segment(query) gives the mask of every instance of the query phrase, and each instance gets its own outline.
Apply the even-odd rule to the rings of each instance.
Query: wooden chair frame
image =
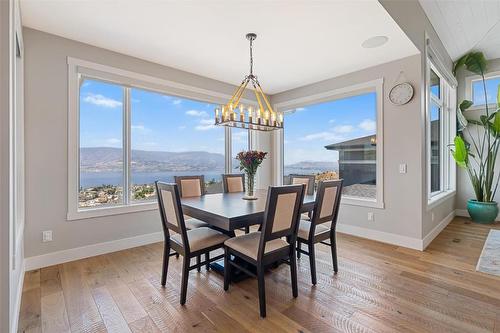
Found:
[[[257,260],[227,246],[224,247],[225,251],[224,264],[225,269],[224,276],[224,290],[228,290],[230,282],[231,270],[231,266],[238,268],[247,274],[258,279],[258,285],[260,312],[260,317],[266,317],[265,283],[264,276],[266,267],[277,262],[284,262],[290,265],[291,272],[292,292],[294,298],[298,297],[297,272],[296,249],[296,243],[298,226],[300,219],[300,212],[304,195],[305,185],[288,185],[277,187],[269,187],[267,198],[264,221],[261,227],[261,233],[257,256]],[[297,193],[292,215],[293,219],[290,228],[272,233],[278,197],[281,194],[286,194],[288,193]],[[265,254],[265,246],[266,242],[286,236],[289,246]],[[231,255],[240,258],[256,267],[257,274],[231,260]]]
[[[175,183],[177,184],[179,192],[181,197],[183,197],[182,191],[181,180],[197,179],[200,181],[201,195],[204,195],[206,192],[204,175],[196,175],[192,176],[174,176]]]
[[[183,256],[183,262],[181,288],[180,304],[184,305],[186,301],[189,270],[197,269],[199,271],[204,264],[208,270],[210,263],[223,258],[224,254],[210,258],[209,252],[223,247],[223,243],[196,251],[191,251],[187,235],[187,231],[181,205],[179,189],[177,184],[172,184],[155,181],[157,193],[160,213],[164,235],[164,248],[161,285],[165,287],[169,261],[169,257],[177,253]],[[168,221],[165,212],[162,194],[162,190],[172,192],[176,202],[174,206],[177,218],[177,225]],[[171,230],[181,235],[182,242],[182,246],[177,243],[170,240],[170,230]],[[190,265],[192,258],[196,258],[196,265]],[[205,254],[205,259],[202,263],[200,259],[202,254]],[[170,249],[176,250],[176,253],[170,255]]]
[[[312,283],[314,286],[317,282],[315,259],[315,244],[319,243],[330,246],[331,250],[334,272],[338,273],[338,267],[336,241],[336,227],[342,191],[343,179],[338,180],[324,181],[319,182],[313,213],[311,220],[311,225],[309,231],[308,239],[306,240],[297,237],[297,256],[299,259],[301,253],[309,256]],[[334,203],[334,207],[331,215],[320,218],[318,213],[321,211],[325,190],[327,187],[336,187],[336,195]],[[330,231],[329,233],[323,233],[316,235],[315,231],[318,224],[331,222]],[[309,251],[302,250],[301,248],[301,244],[307,245]],[[330,243],[324,242],[329,239]]]
[[[315,186],[315,182],[316,176],[314,175],[293,174],[292,174],[289,175],[290,179],[290,184],[293,184],[293,178],[306,178],[309,180],[307,192],[306,194],[309,195],[314,195]]]

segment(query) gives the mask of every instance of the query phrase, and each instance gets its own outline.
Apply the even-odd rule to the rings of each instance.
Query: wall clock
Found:
[[[406,82],[395,85],[390,91],[389,94],[389,99],[393,104],[398,105],[403,105],[409,102],[412,98],[414,94],[414,90],[411,84],[407,82]]]

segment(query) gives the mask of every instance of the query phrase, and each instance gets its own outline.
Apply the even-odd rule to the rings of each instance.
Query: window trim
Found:
[[[321,93],[302,97],[275,104],[275,110],[283,110],[303,107],[307,107],[308,105],[321,103],[359,95],[365,93],[376,92],[376,131],[377,141],[376,154],[377,158],[376,169],[377,184],[376,191],[376,200],[342,195],[341,204],[377,208],[384,209],[384,161],[383,148],[384,144],[383,133],[384,94],[384,78],[380,78],[365,82],[331,90]],[[274,177],[275,184],[282,184],[284,172],[284,131],[281,129],[279,135],[274,136],[274,147],[280,151],[274,155],[278,156],[278,171]]]
[[[128,202],[129,194],[125,193],[126,183],[130,182],[131,172],[124,172],[124,188],[123,204],[113,206],[79,209],[78,204],[79,175],[80,169],[79,156],[80,138],[79,125],[80,121],[79,108],[80,80],[82,76],[115,84],[121,85],[124,89],[123,119],[124,161],[130,164],[131,141],[130,128],[130,110],[129,99],[125,95],[129,88],[137,88],[163,94],[205,102],[219,104],[225,103],[230,99],[231,95],[188,85],[118,68],[100,64],[67,56],[68,72],[68,191],[67,195],[68,199],[67,216],[68,221],[152,210],[157,209],[157,202]],[[225,160],[232,158],[227,156],[229,144],[229,153],[231,148],[231,137],[229,128],[225,128]],[[242,98],[242,102],[249,105],[256,106],[256,102],[246,98]]]
[[[426,62],[425,83],[425,114],[426,180],[427,209],[432,209],[455,194],[456,190],[456,167],[449,149],[449,145],[453,142],[453,138],[456,132],[456,86],[448,81],[447,76],[440,71],[441,65],[434,62],[433,56],[428,56]],[[431,192],[431,155],[430,106],[432,102],[439,106],[440,110],[440,190]],[[440,98],[435,97],[430,91],[430,75],[431,69],[440,79]]]
[[[472,87],[473,83],[482,79],[480,75],[472,75],[465,77],[465,99],[473,101],[472,91],[473,91]],[[485,80],[492,79],[500,78],[500,71],[492,71],[484,75]],[[481,104],[479,105],[474,105],[470,107],[467,111],[481,111],[485,110],[485,104]],[[488,103],[488,107],[496,111],[497,105],[494,103]]]

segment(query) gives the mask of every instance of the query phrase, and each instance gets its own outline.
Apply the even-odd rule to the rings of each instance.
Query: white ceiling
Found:
[[[478,50],[482,51],[488,59],[500,58],[500,0],[457,0],[453,1],[431,0],[419,0],[433,26],[451,57],[455,60],[470,50]]]
[[[258,36],[254,48],[254,68],[265,91],[272,94],[419,53],[417,49],[383,8],[377,0],[299,1],[270,1],[202,0],[180,1],[138,0],[82,0],[78,1],[60,0],[21,0],[22,21],[25,26],[140,58],[229,83],[239,84],[248,70],[248,42],[244,37],[247,32],[256,32]],[[389,42],[379,48],[363,49],[360,44],[368,38],[381,35],[389,37]]]

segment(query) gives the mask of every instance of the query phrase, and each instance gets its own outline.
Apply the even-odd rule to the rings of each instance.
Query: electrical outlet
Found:
[[[374,221],[374,213],[372,212],[368,212],[368,217],[367,215],[368,221]]]
[[[399,173],[402,174],[406,174],[407,172],[407,164],[405,163],[401,164],[399,166]]]
[[[42,234],[42,242],[51,242],[53,239],[52,231],[50,230],[46,231],[43,231]]]

